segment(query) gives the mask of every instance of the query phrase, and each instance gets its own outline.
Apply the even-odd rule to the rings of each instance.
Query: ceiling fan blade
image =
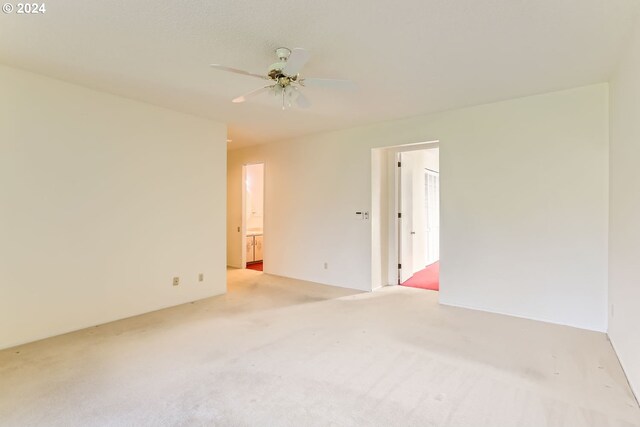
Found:
[[[311,103],[309,100],[301,91],[297,90],[297,94],[296,103],[298,107],[305,109],[311,107]]]
[[[300,81],[300,85],[307,87],[315,87],[335,89],[348,90],[356,90],[358,87],[356,83],[350,80],[334,79],[312,78],[305,78]]]
[[[246,101],[248,99],[256,96],[274,87],[272,86],[274,85],[268,85],[250,92],[244,95],[238,97],[232,100],[233,103],[242,103]]]
[[[302,48],[296,48],[292,50],[292,51],[282,71],[282,72],[288,76],[294,76],[298,74],[310,58],[310,53]]]
[[[211,67],[222,71],[225,71],[233,73],[238,74],[255,77],[262,79],[267,79],[267,77],[265,76],[252,73],[242,70],[217,64],[210,64]]]

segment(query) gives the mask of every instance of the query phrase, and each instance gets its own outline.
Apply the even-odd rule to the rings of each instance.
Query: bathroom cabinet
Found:
[[[246,262],[248,263],[262,261],[263,257],[263,235],[246,235]]]

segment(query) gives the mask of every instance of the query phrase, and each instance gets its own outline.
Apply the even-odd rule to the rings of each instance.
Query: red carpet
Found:
[[[247,269],[250,269],[258,271],[263,271],[263,262],[258,262],[254,263],[248,264],[246,266]]]
[[[413,275],[410,279],[401,284],[403,286],[439,291],[439,262],[436,262],[419,271]]]

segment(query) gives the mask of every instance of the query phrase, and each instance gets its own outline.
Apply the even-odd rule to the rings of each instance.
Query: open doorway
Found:
[[[439,161],[439,148],[397,152],[397,170],[398,184],[397,189],[398,245],[398,283],[404,286],[439,291],[440,208]]]
[[[427,289],[441,288],[439,277],[440,249],[440,215],[439,178],[440,174],[439,149],[439,140],[371,149],[371,267],[372,289],[403,284],[415,277],[416,281],[427,272],[436,277],[435,282],[423,287]]]
[[[264,226],[264,163],[243,165],[243,231],[242,236],[244,245],[243,264],[245,268],[259,271],[263,271],[263,264],[264,242],[263,234]]]

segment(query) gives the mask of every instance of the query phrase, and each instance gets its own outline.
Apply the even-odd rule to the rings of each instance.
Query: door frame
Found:
[[[246,185],[247,167],[254,165],[263,165],[263,272],[264,270],[264,247],[266,223],[265,219],[266,205],[266,161],[255,161],[255,162],[242,163],[242,179],[241,183],[242,189],[242,201],[241,220],[240,247],[242,248],[241,255],[241,268],[246,269],[247,264],[246,249],[245,247],[247,235],[246,200],[247,196]]]

